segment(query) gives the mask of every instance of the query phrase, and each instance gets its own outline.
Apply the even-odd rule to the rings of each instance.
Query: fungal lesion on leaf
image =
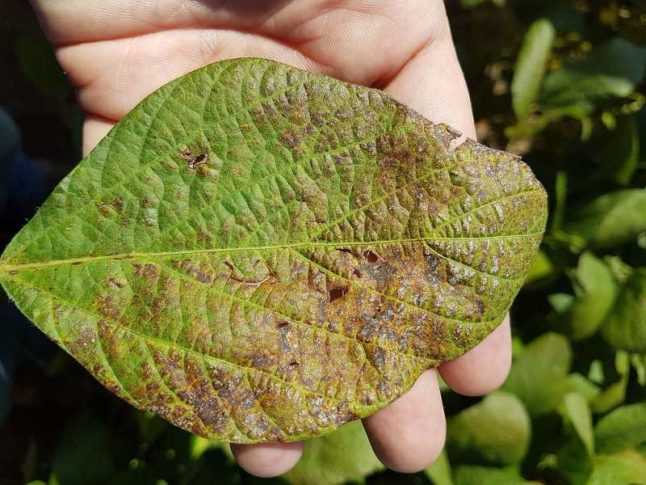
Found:
[[[184,145],[179,148],[179,157],[185,161],[189,170],[196,170],[199,166],[208,164],[210,160],[209,152],[206,147],[204,141],[198,141],[194,148]]]

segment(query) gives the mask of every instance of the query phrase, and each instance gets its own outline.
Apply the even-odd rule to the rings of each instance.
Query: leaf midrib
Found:
[[[117,253],[108,255],[80,257],[46,261],[12,264],[0,264],[0,280],[4,273],[10,274],[15,271],[68,265],[87,264],[104,261],[149,259],[157,257],[161,258],[200,254],[209,254],[298,249],[333,248],[352,246],[363,246],[367,247],[397,244],[416,243],[438,241],[452,241],[486,239],[491,240],[500,240],[518,238],[529,238],[543,235],[541,231],[532,233],[515,234],[473,237],[424,237],[388,240],[364,241],[318,242],[303,242],[268,245],[250,246],[226,248],[194,249],[170,251]]]

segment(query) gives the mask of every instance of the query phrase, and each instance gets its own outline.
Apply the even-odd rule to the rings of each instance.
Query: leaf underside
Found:
[[[351,420],[369,415],[405,392],[425,369],[455,358],[477,344],[501,322],[522,283],[542,236],[546,215],[546,194],[527,166],[514,156],[465,140],[447,126],[434,124],[382,93],[261,59],[241,59],[213,64],[167,84],[138,105],[56,189],[36,215],[13,240],[0,259],[0,282],[23,313],[113,392],[140,409],[149,410],[194,433],[219,440],[243,443],[299,440],[324,434]]]

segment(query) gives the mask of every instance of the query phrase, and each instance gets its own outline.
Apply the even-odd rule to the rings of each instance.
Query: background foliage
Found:
[[[328,437],[310,442],[298,468],[273,483],[335,484],[349,482],[454,485],[543,483],[556,484],[646,484],[646,152],[640,146],[646,132],[644,77],[646,64],[646,0],[463,0],[447,2],[460,58],[470,86],[479,136],[484,143],[521,153],[550,192],[552,210],[548,232],[530,276],[513,309],[514,329],[514,366],[502,389],[482,399],[464,398],[444,389],[443,396],[449,421],[446,453],[426,472],[406,477],[384,470],[374,456],[357,422]],[[0,304],[0,483],[90,484],[95,483],[179,484],[268,482],[247,476],[233,464],[227,450],[177,429],[156,418],[138,412],[105,391],[74,362],[48,342],[2,297]],[[26,2],[0,0],[0,187],[0,244],[5,244],[79,157],[81,113]]]

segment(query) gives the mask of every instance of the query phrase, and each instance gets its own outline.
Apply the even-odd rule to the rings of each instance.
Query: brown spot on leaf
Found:
[[[329,302],[331,303],[345,296],[348,291],[348,287],[346,286],[338,286],[340,287],[336,287],[329,290]]]
[[[374,252],[370,250],[366,250],[363,254],[364,257],[368,262],[373,263],[377,262],[379,260],[379,256]]]

